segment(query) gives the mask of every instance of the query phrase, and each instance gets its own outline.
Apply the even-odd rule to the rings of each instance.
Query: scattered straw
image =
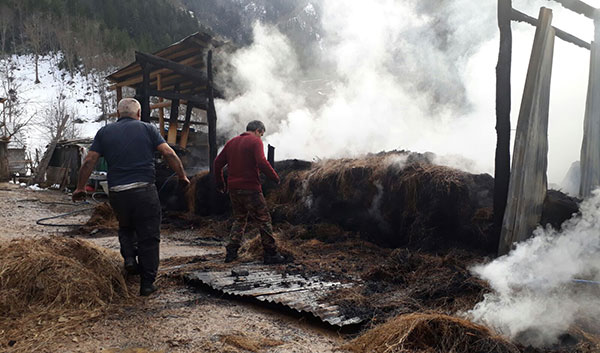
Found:
[[[489,329],[460,318],[440,314],[415,313],[399,316],[366,332],[343,347],[353,352],[394,353],[426,353],[518,353],[519,351],[514,345],[502,338],[493,334]]]
[[[248,351],[257,353],[261,351],[265,348],[275,347],[284,344],[283,341],[271,339],[266,337],[250,336],[244,333],[238,332],[234,332],[234,333],[221,336],[220,340],[225,344]]]

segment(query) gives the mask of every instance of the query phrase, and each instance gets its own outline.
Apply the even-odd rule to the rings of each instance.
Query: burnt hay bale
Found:
[[[274,189],[268,197],[273,205],[273,220],[285,220],[295,223],[329,222],[341,225],[346,230],[359,232],[363,237],[381,245],[395,247],[407,246],[430,250],[458,247],[491,251],[498,245],[488,230],[491,224],[491,212],[493,189],[493,178],[486,174],[474,175],[451,168],[431,164],[431,155],[402,152],[373,154],[359,159],[324,160],[313,164],[309,170],[296,170],[289,172],[278,188]]]
[[[406,353],[410,352],[439,353],[518,353],[519,349],[511,343],[500,337],[495,335],[487,328],[459,318],[440,314],[414,313],[399,316],[366,332],[342,347],[356,353]]]

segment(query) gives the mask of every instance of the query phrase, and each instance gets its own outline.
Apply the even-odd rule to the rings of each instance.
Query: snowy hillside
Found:
[[[24,116],[32,118],[31,123],[24,129],[23,137],[15,139],[10,143],[14,146],[24,143],[29,151],[33,152],[36,148],[43,151],[49,140],[48,132],[43,126],[51,106],[57,102],[59,95],[63,94],[65,105],[72,115],[79,132],[79,137],[93,137],[98,128],[104,124],[93,122],[102,114],[100,90],[106,89],[105,73],[97,72],[92,72],[85,76],[80,73],[72,75],[58,68],[60,57],[55,55],[40,57],[39,64],[39,84],[35,84],[35,70],[34,57],[30,55],[24,56],[13,56],[0,62],[2,66],[9,65],[13,70],[16,94],[25,111]]]

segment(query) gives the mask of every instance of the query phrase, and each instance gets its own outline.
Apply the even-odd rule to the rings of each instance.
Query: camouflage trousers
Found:
[[[273,236],[273,230],[270,215],[262,192],[254,190],[229,190],[230,198],[232,206],[234,222],[230,231],[230,240],[227,249],[236,251],[240,246],[248,220],[256,222],[261,235],[261,241],[265,254],[271,254],[276,252],[276,245]]]

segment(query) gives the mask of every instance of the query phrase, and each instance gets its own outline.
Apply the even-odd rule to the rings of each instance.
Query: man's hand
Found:
[[[180,177],[179,180],[180,186],[181,184],[184,188],[190,185],[190,180],[186,177],[188,176],[183,176],[183,178]]]
[[[75,190],[72,195],[72,201],[74,202],[78,201],[82,201],[86,199],[86,194],[87,196],[85,189],[79,189],[79,188]]]

